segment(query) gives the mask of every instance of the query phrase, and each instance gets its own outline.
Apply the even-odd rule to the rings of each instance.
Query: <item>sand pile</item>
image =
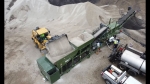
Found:
[[[10,9],[10,10],[5,16],[5,38],[9,39],[13,36],[21,36],[18,38],[22,39],[21,38],[27,39],[28,42],[31,41],[31,31],[37,27],[37,26],[41,27],[45,27],[50,30],[52,36],[61,34],[66,33],[71,41],[78,46],[84,43],[90,39],[94,37],[87,33],[82,33],[85,31],[91,32],[93,30],[98,27],[100,23],[108,23],[110,18],[119,18],[120,16],[117,7],[113,5],[111,6],[106,6],[108,5],[98,7],[93,4],[89,2],[60,6],[60,7],[49,4],[46,0],[17,0],[14,4]],[[68,52],[72,50],[67,40],[63,40],[65,41],[57,41],[49,45],[50,51],[50,56],[59,56],[53,59],[56,60]],[[72,38],[74,39],[73,37],[77,38],[73,42]],[[117,9],[111,11],[110,9]],[[81,35],[81,36],[78,35],[82,34]]]
[[[113,5],[111,6],[101,6],[99,7],[89,2],[74,4],[66,5],[58,7],[59,6],[54,6],[50,4],[46,1],[42,0],[18,0],[13,4],[15,5],[11,7],[9,12],[5,15],[5,27],[8,32],[15,31],[18,29],[21,31],[25,31],[21,33],[26,34],[31,34],[31,30],[38,26],[41,27],[46,27],[51,31],[51,35],[56,35],[64,33],[67,33],[70,39],[71,38],[77,36],[87,29],[92,30],[99,26],[100,23],[108,23],[110,17],[111,18],[119,18],[120,16],[117,7]],[[111,11],[110,9],[117,9]]]
[[[111,6],[106,6],[108,5],[98,7],[93,4],[89,2],[82,3],[76,4],[65,5],[60,7],[51,5],[45,0],[17,0],[14,4],[10,9],[10,10],[5,16],[5,34],[8,34],[4,37],[9,38],[8,36],[13,37],[10,35],[16,36],[20,36],[20,38],[30,39],[29,42],[31,39],[31,31],[37,27],[37,26],[41,27],[45,27],[51,31],[51,36],[58,35],[65,33],[68,34],[69,40],[71,40],[74,44],[78,46],[84,43],[90,39],[94,37],[88,33],[87,32],[90,31],[90,32],[100,25],[100,23],[108,23],[108,22],[110,18],[119,18],[120,16],[117,7],[113,5]],[[61,40],[49,44],[50,51],[50,57],[59,56],[53,59],[55,60],[59,59],[61,57],[60,55],[64,56],[64,55],[72,50],[67,40]],[[117,10],[110,11],[110,9],[115,9]],[[85,33],[82,32],[86,31]],[[74,38],[73,39],[73,40],[70,39]]]
[[[72,42],[74,45],[79,46],[83,44],[93,38],[93,36],[87,32],[84,32],[78,36],[71,39],[70,42]]]
[[[48,47],[49,54],[46,55],[53,63],[57,61],[67,55],[75,49],[69,44],[69,43],[68,39],[64,36],[63,37],[55,41],[50,43],[47,45]]]
[[[108,23],[109,19],[112,18],[119,18],[120,16],[117,7],[113,5],[111,6],[107,6],[107,5],[99,7],[89,2],[74,4],[67,5],[61,6],[60,7],[49,4],[46,0],[17,0],[14,4],[10,9],[10,10],[5,16],[5,34],[10,35],[11,38],[11,35],[18,35],[23,38],[27,38],[27,39],[31,38],[31,31],[36,28],[35,27],[39,26],[40,27],[44,27],[48,28],[51,32],[51,36],[58,35],[65,33],[68,34],[69,40],[70,40],[75,44],[78,46],[84,43],[90,39],[94,37],[88,33],[82,33],[85,31],[91,31],[98,27],[100,23]],[[61,42],[60,41],[52,43],[49,45],[50,51],[50,56],[58,56],[68,52],[72,49],[71,48],[67,40]],[[65,45],[65,42],[68,43],[68,47],[69,48],[65,47],[67,49],[64,49],[64,45],[65,46],[67,46],[67,44]],[[75,38],[74,42],[71,40],[74,36]],[[111,11],[110,9],[117,9]],[[5,38],[8,38],[8,36],[5,36]]]

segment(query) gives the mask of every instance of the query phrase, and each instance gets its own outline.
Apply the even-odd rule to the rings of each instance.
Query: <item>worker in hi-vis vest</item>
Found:
[[[118,40],[115,39],[113,40],[114,44],[114,49],[116,49],[118,45]]]

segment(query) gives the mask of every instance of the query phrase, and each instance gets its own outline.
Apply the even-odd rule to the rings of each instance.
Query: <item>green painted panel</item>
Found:
[[[60,74],[58,68],[57,71],[51,75],[50,76],[51,83],[53,83],[57,81],[59,78],[60,80]]]
[[[73,59],[71,58],[76,55],[78,51],[78,49],[75,49],[75,50],[63,58],[54,63],[58,68],[59,69],[61,68],[61,64],[63,66],[66,64],[67,60]]]
[[[42,65],[42,67],[46,72],[50,70],[55,68],[55,66],[44,56],[40,57],[37,61],[37,62],[41,67]]]

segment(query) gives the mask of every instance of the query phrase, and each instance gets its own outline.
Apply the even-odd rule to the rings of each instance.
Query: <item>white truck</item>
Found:
[[[113,65],[110,65],[107,67],[103,70],[102,69],[101,75],[104,80],[105,80],[106,84],[143,84],[131,76],[128,76],[126,73],[126,71],[123,71],[118,68],[117,67]]]
[[[124,70],[128,72],[130,75],[134,76],[138,74],[141,74],[146,75],[146,57],[145,53],[142,52],[126,45],[125,47],[123,46],[118,46],[118,48],[112,52],[110,56],[109,57],[109,61],[111,62],[115,62],[117,63],[119,68],[124,71]]]

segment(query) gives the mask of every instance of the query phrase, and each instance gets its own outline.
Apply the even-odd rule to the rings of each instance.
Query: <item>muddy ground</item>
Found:
[[[39,19],[36,19],[35,22],[32,21],[32,23],[27,22],[26,24],[22,23],[16,27],[9,27],[5,26],[5,39],[4,37],[5,43],[5,67],[4,65],[5,71],[5,76],[4,80],[5,84],[50,84],[47,80],[46,83],[43,79],[43,77],[40,72],[37,65],[36,60],[42,56],[41,52],[36,48],[35,48],[34,44],[31,39],[31,30],[38,25],[43,26],[43,25],[54,24],[56,25],[51,26],[45,26],[49,28],[50,28],[52,35],[65,33],[65,32],[69,34],[69,39],[76,36],[84,30],[83,26],[77,26],[72,23],[68,23],[68,25],[64,24],[63,26],[59,24],[58,25],[59,20],[49,20],[50,23],[42,24],[41,24],[44,20],[40,22],[36,21]],[[94,54],[88,59],[87,59],[80,63],[72,69],[67,73],[65,74],[56,82],[53,84],[105,84],[104,80],[100,77],[101,70],[110,64],[111,64],[108,60],[107,58],[111,52],[110,49],[106,46],[102,48],[102,52],[99,53],[99,55]],[[127,36],[122,33],[121,34],[117,36],[121,38],[121,43],[128,44],[132,43],[134,48],[144,52],[146,48],[142,46],[138,43],[137,43]],[[138,77],[134,77],[144,84],[146,84],[145,77],[141,76],[136,76]],[[6,7],[5,8],[5,14],[6,14],[11,10],[7,10],[8,7],[11,0],[5,0]],[[145,9],[143,1],[138,0],[138,2],[142,9],[143,10]],[[13,23],[15,24],[19,24],[19,21],[15,20],[11,20],[13,21],[17,21]],[[74,28],[74,30],[66,28],[69,24],[71,28]],[[102,3],[100,3],[95,4],[100,6]],[[142,36],[140,35],[142,39],[146,37]],[[64,30],[59,29],[61,26]],[[78,27],[82,29],[75,29]],[[93,26],[92,21],[88,23],[91,23]],[[130,0],[132,1],[130,2],[136,2],[134,1]],[[105,2],[103,2],[103,3],[109,4]],[[86,28],[90,28],[89,26]],[[142,32],[145,30],[141,30]],[[37,24],[33,24],[33,23],[35,23]],[[91,28],[94,29],[94,27]],[[108,1],[110,0],[105,0]],[[144,17],[144,12],[143,15]],[[62,19],[61,17],[60,20]],[[20,19],[23,20],[25,19]]]

